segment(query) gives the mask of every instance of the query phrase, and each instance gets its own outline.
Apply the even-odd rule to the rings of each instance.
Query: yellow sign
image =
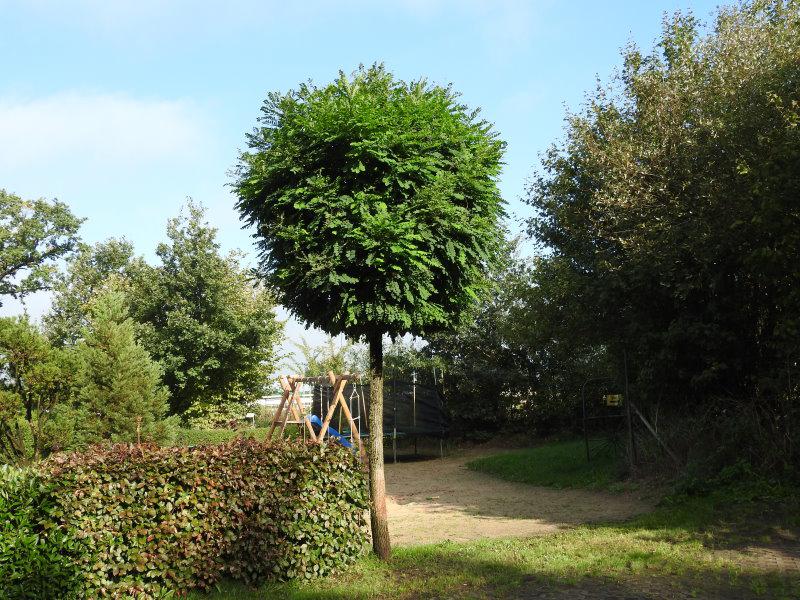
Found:
[[[621,394],[609,394],[604,396],[605,401],[605,405],[611,407],[621,406],[623,397]]]

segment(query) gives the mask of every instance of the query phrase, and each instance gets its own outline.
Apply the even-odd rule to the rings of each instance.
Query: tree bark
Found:
[[[389,559],[391,552],[386,501],[384,469],[383,436],[383,356],[382,335],[378,333],[370,335],[369,342],[370,366],[370,399],[369,422],[370,433],[369,476],[371,503],[370,510],[372,539],[374,552],[382,559]]]

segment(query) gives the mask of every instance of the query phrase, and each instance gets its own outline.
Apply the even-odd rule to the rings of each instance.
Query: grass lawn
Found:
[[[761,571],[724,552],[727,547],[735,548],[740,541],[730,530],[731,522],[719,523],[715,516],[718,510],[715,499],[707,498],[661,510],[623,525],[582,526],[556,535],[518,540],[496,540],[457,544],[449,543],[418,547],[396,548],[391,562],[382,563],[369,556],[340,576],[300,583],[269,584],[256,590],[238,584],[226,583],[215,593],[190,595],[195,600],[242,600],[252,598],[500,598],[527,590],[563,589],[566,599],[574,586],[595,591],[599,599],[609,592],[617,596],[634,595],[657,586],[661,597],[672,597],[672,591],[690,591],[700,597],[797,599],[800,595],[800,581],[797,574]],[[762,540],[774,534],[774,526],[764,525],[758,535]]]
[[[606,489],[617,485],[622,470],[621,459],[611,450],[594,455],[591,462],[587,462],[583,439],[557,442],[537,447],[505,452],[480,458],[468,463],[468,468],[512,481],[536,485],[559,488],[575,488]]]
[[[341,575],[312,581],[269,584],[257,589],[234,583],[223,583],[215,593],[189,595],[196,600],[241,600],[255,598],[310,598],[337,599],[398,598],[533,598],[546,591],[549,598],[569,598],[579,590],[589,598],[631,597],[671,598],[687,592],[699,598],[766,598],[795,599],[800,597],[800,571],[785,571],[747,559],[740,551],[753,540],[764,547],[783,548],[794,540],[795,557],[800,520],[800,496],[789,491],[773,492],[767,513],[760,484],[743,482],[702,497],[677,497],[652,513],[626,523],[579,526],[554,535],[524,539],[479,541],[396,548],[391,561],[383,563],[368,555]],[[469,467],[517,481],[560,487],[608,488],[617,479],[617,461],[610,456],[587,467],[581,442],[562,442],[475,460]]]

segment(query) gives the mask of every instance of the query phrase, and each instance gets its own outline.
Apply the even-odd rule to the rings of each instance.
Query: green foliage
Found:
[[[491,287],[462,326],[453,332],[433,336],[419,354],[429,357],[426,366],[417,367],[422,374],[435,366],[445,371],[437,380],[442,386],[456,434],[473,435],[476,431],[482,434],[521,426],[540,435],[547,435],[573,425],[582,382],[604,368],[605,352],[592,346],[581,334],[580,315],[569,309],[575,300],[569,281],[561,276],[561,265],[556,261],[542,258],[522,259],[517,255],[516,242],[504,245],[501,263],[490,274]]]
[[[47,488],[41,477],[29,470],[22,470],[0,465],[0,598],[17,600],[51,598],[70,598],[76,583],[76,573],[67,556],[72,549],[69,538],[59,531],[42,527],[41,516],[49,510]]]
[[[220,256],[215,230],[205,222],[202,208],[189,202],[186,215],[169,221],[167,228],[169,243],[161,243],[156,252],[162,264],[154,267],[139,261],[131,267],[131,309],[133,318],[140,324],[141,343],[164,368],[164,381],[170,391],[170,410],[176,414],[184,413],[193,403],[214,404],[230,401],[250,402],[260,395],[276,359],[275,348],[281,336],[281,326],[275,318],[273,296],[251,283],[236,254]]]
[[[168,406],[168,391],[161,383],[162,369],[135,339],[135,326],[128,314],[125,295],[121,292],[109,291],[97,295],[91,303],[89,325],[84,330],[83,339],[75,349],[82,365],[76,382],[79,388],[78,401],[88,413],[90,421],[87,425],[95,439],[132,442],[143,441],[163,442],[168,440],[175,425],[175,418],[165,419]]]
[[[470,434],[475,431],[494,431],[509,425],[513,418],[521,416],[519,407],[532,396],[535,383],[534,369],[525,343],[511,345],[507,331],[515,326],[508,322],[508,305],[513,302],[511,284],[519,267],[509,252],[504,252],[502,265],[490,274],[491,287],[461,326],[453,332],[438,335],[431,338],[424,352],[445,368],[444,378],[440,380],[456,434]]]
[[[437,357],[432,358],[428,353],[423,351],[412,341],[406,341],[398,339],[384,345],[384,367],[387,378],[411,381],[416,372],[417,381],[433,384],[434,380],[433,373],[434,368],[441,371],[443,364]]]
[[[219,403],[194,403],[188,410],[183,413],[183,421],[191,428],[207,429],[228,427],[232,424],[243,424],[242,420],[247,412],[251,412],[251,406],[240,402],[230,401]]]
[[[269,579],[310,578],[336,572],[362,554],[366,538],[364,511],[366,507],[365,480],[356,458],[345,449],[295,443],[264,444],[252,440],[193,449],[122,445],[94,449],[87,454],[55,455],[40,468],[47,483],[47,500],[38,516],[48,532],[58,532],[73,541],[65,554],[78,573],[81,598],[98,596],[153,598],[192,588],[207,589],[225,575],[253,584]],[[15,560],[21,562],[33,556],[33,550]]]
[[[0,319],[0,415],[0,449],[5,459],[14,462],[40,458],[50,452],[64,447],[73,441],[65,435],[74,433],[77,429],[62,426],[78,416],[73,410],[74,380],[76,369],[74,354],[64,350],[53,348],[46,337],[25,318],[8,317]]]
[[[612,85],[593,94],[583,112],[569,116],[566,140],[546,155],[543,171],[531,186],[529,201],[536,212],[529,230],[551,251],[546,260],[556,264],[564,287],[574,291],[565,312],[579,315],[577,333],[621,363],[623,347],[628,353],[633,392],[642,405],[666,408],[675,416],[708,412],[708,423],[742,414],[742,408],[751,404],[750,429],[739,429],[743,436],[718,438],[698,429],[698,438],[682,441],[687,450],[708,452],[721,443],[732,449],[759,447],[765,466],[781,468],[798,463],[797,349],[800,345],[800,234],[797,198],[800,193],[800,88],[795,83],[800,75],[800,2],[753,1],[719,11],[714,28],[703,35],[696,19],[679,14],[667,20],[656,52],[646,56],[634,47],[625,51],[624,67]]]
[[[587,461],[583,439],[553,443],[533,448],[512,451],[480,458],[466,464],[469,469],[493,475],[502,479],[535,485],[559,488],[577,488],[606,489],[619,480],[623,472],[622,458],[611,449],[600,453],[594,453],[591,462]]]
[[[50,311],[45,315],[43,320],[48,337],[58,345],[71,345],[77,343],[88,323],[89,305],[94,295],[102,289],[109,287],[110,281],[117,277],[123,278],[133,256],[133,246],[126,239],[112,239],[89,246],[81,243],[78,253],[68,262],[66,273],[60,275],[53,287],[54,295]]]
[[[458,102],[458,95],[449,87],[433,86],[423,80],[407,83],[397,80],[381,66],[361,68],[348,78],[343,72],[335,82],[321,87],[305,84],[285,94],[269,93],[256,129],[248,137],[249,150],[241,154],[235,189],[242,218],[255,228],[261,255],[261,273],[280,294],[281,303],[306,322],[333,334],[344,333],[353,339],[387,333],[394,337],[410,332],[418,335],[452,327],[464,310],[473,303],[482,288],[486,267],[492,262],[501,234],[502,203],[496,183],[504,146],[488,124]]]
[[[20,298],[29,293],[49,288],[56,272],[55,261],[73,251],[78,241],[77,233],[82,220],[75,217],[64,203],[57,201],[50,202],[43,200],[27,201],[0,188],[0,306],[4,295]]]
[[[264,441],[269,428],[259,427],[246,427],[241,429],[221,428],[210,428],[206,429],[198,428],[178,428],[173,443],[176,446],[187,446],[216,445],[226,443],[240,438],[247,439],[254,439],[260,441]],[[287,432],[289,428],[287,425]]]
[[[331,371],[338,374],[347,371],[355,372],[349,362],[353,346],[352,342],[347,341],[340,345],[337,344],[334,338],[329,336],[325,343],[318,346],[310,345],[302,336],[300,342],[294,344],[301,356],[290,364],[293,373],[308,376],[317,376],[324,375]]]

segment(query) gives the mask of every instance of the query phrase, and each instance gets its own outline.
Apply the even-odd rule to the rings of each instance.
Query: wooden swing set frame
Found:
[[[346,384],[351,381],[355,382],[362,377],[359,373],[354,374],[346,373],[339,375],[330,370],[326,376],[312,377],[280,376],[279,381],[283,391],[279,406],[273,418],[266,440],[271,440],[275,430],[279,428],[279,438],[283,437],[287,424],[294,424],[305,427],[304,432],[314,443],[323,444],[331,422],[338,406],[350,425],[350,435],[351,443],[355,437],[362,463],[366,465],[366,454],[360,434],[343,393]],[[319,432],[317,435],[305,411],[300,394],[300,389],[304,383],[312,384],[331,385],[333,400],[330,404]]]

